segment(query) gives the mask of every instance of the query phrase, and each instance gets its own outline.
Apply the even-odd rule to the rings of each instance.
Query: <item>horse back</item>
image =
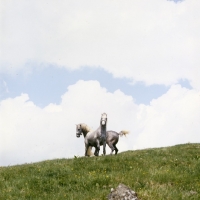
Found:
[[[119,133],[118,133],[115,131],[110,130],[110,131],[105,132],[107,133],[106,140],[108,142],[113,142],[111,143],[115,142],[114,143],[118,142],[119,138]]]

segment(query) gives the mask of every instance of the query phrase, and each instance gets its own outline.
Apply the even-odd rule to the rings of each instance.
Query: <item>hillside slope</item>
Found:
[[[51,160],[37,163],[6,167],[0,167],[0,200],[17,199],[35,199],[39,200],[52,199],[89,200],[106,199],[112,187],[116,187],[119,183],[123,183],[137,192],[139,198],[143,200],[168,199],[200,199],[200,144],[184,144],[171,147],[122,152],[116,156],[104,156],[87,158],[83,157],[71,159],[65,159]]]

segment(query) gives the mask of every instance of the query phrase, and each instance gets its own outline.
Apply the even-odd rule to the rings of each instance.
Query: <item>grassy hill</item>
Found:
[[[87,158],[83,157],[71,159],[62,159],[46,161],[37,163],[20,165],[7,167],[0,167],[0,200],[4,200],[34,199],[40,200],[51,199],[90,200],[105,199],[110,192],[111,187],[115,188],[119,183],[123,183],[136,191],[140,199],[145,200],[159,200],[200,199],[200,144],[185,144],[171,147],[140,150],[134,151],[129,151],[121,153],[116,156],[104,156]]]

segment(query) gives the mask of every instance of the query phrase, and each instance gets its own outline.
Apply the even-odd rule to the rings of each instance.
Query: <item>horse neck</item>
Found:
[[[105,136],[106,135],[107,125],[107,124],[103,125],[100,125],[101,132],[102,133],[100,134]]]
[[[82,124],[82,132],[84,136],[85,138],[87,134],[90,130],[90,129],[85,123],[83,126]]]
[[[82,131],[84,138],[85,138],[88,132],[89,131],[82,130]]]

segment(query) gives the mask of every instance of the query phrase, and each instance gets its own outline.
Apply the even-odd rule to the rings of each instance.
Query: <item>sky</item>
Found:
[[[84,138],[76,138],[76,124],[85,123],[93,129],[98,129],[101,115],[105,111],[108,116],[107,130],[121,131],[126,129],[130,132],[128,136],[120,138],[117,146],[120,152],[139,149],[163,147],[187,143],[200,143],[200,58],[199,54],[200,44],[200,0],[150,0],[143,0],[137,1],[129,0],[119,1],[92,0],[42,1],[36,0],[24,1],[6,0],[8,1],[0,1],[0,156],[0,166],[7,166],[60,158],[72,158],[76,156],[84,156]],[[107,155],[111,151],[107,145]]]

